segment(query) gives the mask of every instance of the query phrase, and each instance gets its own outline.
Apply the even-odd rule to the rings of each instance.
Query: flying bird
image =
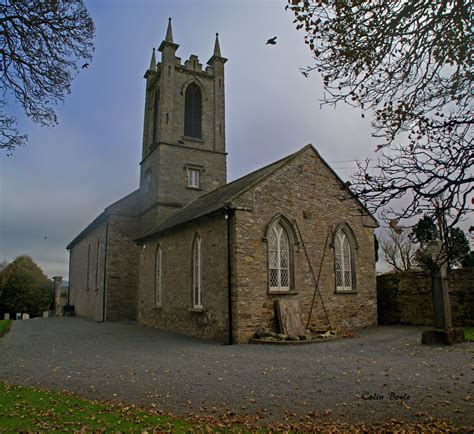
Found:
[[[47,238],[47,236],[44,236],[45,241]]]
[[[90,63],[86,63],[82,65],[82,69],[88,68],[89,64]]]
[[[268,44],[272,45],[276,45],[276,42],[277,36],[276,36],[272,38],[267,40],[266,45]]]

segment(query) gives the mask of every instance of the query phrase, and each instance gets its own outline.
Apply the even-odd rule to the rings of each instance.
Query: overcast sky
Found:
[[[295,151],[311,142],[344,180],[354,171],[355,164],[350,160],[363,159],[372,154],[376,143],[371,137],[369,120],[362,118],[360,112],[347,106],[321,108],[322,87],[318,74],[304,78],[298,69],[312,63],[311,53],[303,41],[304,32],[295,30],[292,13],[284,10],[285,0],[85,0],[96,26],[95,53],[90,67],[81,71],[73,83],[72,93],[58,109],[59,125],[54,128],[42,128],[23,118],[19,127],[30,136],[28,145],[15,151],[11,158],[0,153],[0,260],[11,260],[21,254],[30,254],[48,276],[61,275],[68,279],[68,256],[66,245],[107,206],[138,187],[144,105],[145,82],[143,75],[149,64],[153,46],[157,48],[165,35],[168,17],[172,17],[174,41],[180,45],[177,55],[184,60],[195,53],[204,64],[212,54],[215,32],[219,34],[222,55],[229,59],[226,65],[226,136],[228,156],[228,179],[232,180]],[[277,35],[277,46],[265,45],[266,40]]]

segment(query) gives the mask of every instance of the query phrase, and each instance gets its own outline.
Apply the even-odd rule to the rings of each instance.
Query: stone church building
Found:
[[[217,35],[213,53],[204,69],[197,56],[192,55],[183,63],[176,53],[179,46],[173,40],[170,20],[164,41],[160,44],[161,61],[157,63],[154,49],[149,68],[145,73],[146,91],[142,156],[139,188],[108,207],[67,246],[70,253],[70,300],[78,315],[101,321],[137,320],[140,324],[225,342],[246,343],[260,326],[276,330],[275,299],[293,299],[298,301],[303,316],[307,318],[313,304],[310,324],[320,329],[351,329],[376,324],[376,294],[373,232],[377,222],[312,146],[308,145],[288,156],[232,182],[227,183],[226,165],[224,67],[227,59],[222,58]],[[320,292],[314,297],[318,274]]]

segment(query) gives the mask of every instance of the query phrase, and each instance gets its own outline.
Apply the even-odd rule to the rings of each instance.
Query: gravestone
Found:
[[[22,319],[25,320],[29,319],[29,314],[27,313],[23,313],[22,315]]]
[[[10,314],[8,313],[4,313],[4,320],[9,320],[10,318]]]
[[[21,313],[16,313],[16,315],[15,319],[17,320],[21,320]]]
[[[305,327],[303,315],[297,300],[288,300],[276,299],[275,303],[278,322],[281,334],[289,336],[291,338],[296,338],[305,335]]]
[[[48,318],[49,316],[49,311],[44,311],[42,316],[44,317],[42,318]]]

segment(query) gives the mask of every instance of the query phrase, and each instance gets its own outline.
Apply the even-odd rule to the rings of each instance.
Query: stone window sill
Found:
[[[153,309],[157,310],[161,310],[162,309],[162,305],[155,305],[154,304]]]
[[[335,294],[357,294],[360,292],[357,290],[337,290],[336,289]]]
[[[281,291],[269,290],[268,289],[267,294],[272,295],[296,295],[300,294],[298,292],[293,290],[287,291]]]
[[[185,140],[197,142],[202,143],[206,142],[201,138],[194,137],[188,136],[182,136],[182,139]]]
[[[197,187],[189,186],[188,184],[187,189],[188,189],[201,191],[202,189],[201,187]]]
[[[204,308],[189,308],[188,310],[189,312],[198,313],[204,313]]]

